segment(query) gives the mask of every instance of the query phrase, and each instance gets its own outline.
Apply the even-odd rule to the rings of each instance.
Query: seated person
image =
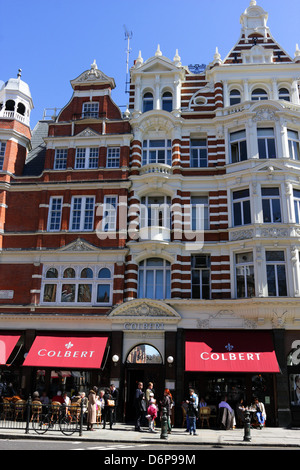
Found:
[[[220,426],[222,426],[226,429],[232,429],[235,424],[235,417],[233,409],[230,406],[227,402],[227,396],[225,396],[223,400],[219,403],[219,412]]]

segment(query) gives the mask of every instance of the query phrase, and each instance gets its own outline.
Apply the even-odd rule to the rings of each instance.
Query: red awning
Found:
[[[273,373],[280,372],[271,335],[269,332],[221,331],[212,331],[206,332],[195,331],[186,333],[185,358],[186,371],[207,372],[236,372]]]
[[[0,363],[1,365],[6,364],[9,357],[17,343],[20,337],[21,336],[10,336],[2,335],[4,336],[0,336]]]
[[[100,368],[108,338],[106,337],[69,337],[41,336],[36,338],[24,362],[23,366],[49,367],[66,369],[73,368],[79,369],[92,368]]]

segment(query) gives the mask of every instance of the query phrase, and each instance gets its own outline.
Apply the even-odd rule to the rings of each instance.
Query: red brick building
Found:
[[[213,409],[225,392],[234,406],[240,396],[250,403],[256,393],[265,403],[269,425],[282,425],[299,421],[300,408],[293,396],[295,379],[300,371],[297,358],[300,314],[299,235],[300,208],[299,165],[299,82],[300,53],[298,47],[293,58],[276,42],[267,26],[267,13],[253,0],[241,16],[241,36],[223,60],[217,51],[208,66],[183,66],[177,50],[172,60],[164,56],[158,46],[154,56],[144,61],[141,52],[131,68],[129,108],[123,114],[113,100],[114,80],[98,69],[96,63],[71,82],[73,93],[65,107],[50,120],[41,120],[31,132],[28,118],[33,105],[28,87],[19,77],[8,81],[0,91],[0,226],[1,254],[0,287],[1,339],[16,336],[16,347],[5,360],[12,363],[10,367],[2,365],[2,373],[27,393],[37,388],[51,392],[59,386],[71,393],[76,389],[115,382],[120,390],[119,419],[132,420],[131,405],[137,381],[154,381],[158,399],[167,386],[175,395],[177,421],[181,422],[180,403],[192,385]],[[71,357],[56,346],[58,337],[72,351],[76,339],[85,340],[87,350],[94,340],[104,339],[105,349],[97,351],[98,365],[91,361],[77,367],[75,362],[59,362],[57,356]]]

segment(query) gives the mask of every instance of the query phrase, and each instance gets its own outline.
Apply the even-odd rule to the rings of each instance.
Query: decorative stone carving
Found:
[[[256,112],[256,116],[252,118],[254,122],[265,121],[277,121],[280,119],[276,116],[275,111],[275,110],[269,107],[261,107],[263,108],[259,108]]]

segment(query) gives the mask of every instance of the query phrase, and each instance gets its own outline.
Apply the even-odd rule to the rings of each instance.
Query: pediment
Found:
[[[79,133],[75,135],[77,136],[75,137],[98,137],[100,134],[92,129],[88,127]]]
[[[140,299],[127,302],[115,308],[110,312],[109,317],[114,319],[135,318],[135,320],[141,320],[146,318],[147,320],[154,319],[152,320],[159,319],[181,320],[180,316],[173,308],[161,301],[146,299]]]
[[[76,78],[70,82],[73,88],[77,85],[94,84],[99,84],[103,85],[106,84],[113,89],[114,87],[115,89],[115,82],[113,78],[109,77],[102,72],[102,71],[98,69],[96,62],[95,60],[91,66],[90,70],[87,70],[82,73]]]
[[[138,67],[133,67],[132,70],[133,73],[144,74],[152,74],[159,73],[157,74],[166,73],[178,73],[178,66],[174,64],[171,60],[163,56],[154,56],[146,61]]]
[[[68,244],[56,251],[63,252],[84,252],[99,251],[99,248],[98,248],[84,240],[78,237],[75,241]]]

